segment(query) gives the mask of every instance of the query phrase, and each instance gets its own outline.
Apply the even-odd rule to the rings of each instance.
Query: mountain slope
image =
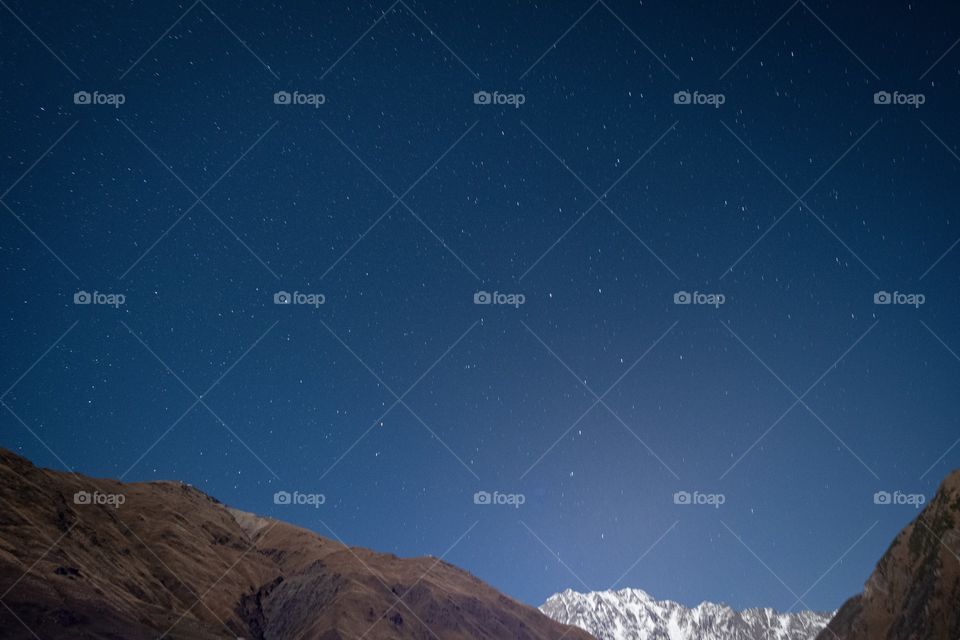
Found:
[[[575,625],[590,632],[600,640],[812,640],[828,622],[831,614],[810,612],[778,613],[770,609],[750,609],[738,612],[724,605],[705,602],[692,609],[671,601],[657,601],[640,589],[624,589],[617,591],[592,592],[584,594],[568,590],[550,597],[539,609],[558,622]]]
[[[161,637],[191,640],[221,638],[331,640],[364,638],[372,640],[560,639],[589,640],[589,634],[554,622],[535,609],[508,598],[466,572],[430,557],[406,559],[347,546],[291,525],[228,508],[191,486],[168,482],[128,484],[41,469],[0,448],[0,635],[5,638],[156,640]],[[91,496],[88,504],[75,504],[75,493]]]
[[[954,470],[941,485],[934,497],[915,520],[899,533],[866,583],[863,593],[852,598],[844,604],[818,640],[957,640],[960,636],[960,470]]]

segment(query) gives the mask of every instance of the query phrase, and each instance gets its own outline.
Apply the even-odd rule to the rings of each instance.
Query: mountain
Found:
[[[914,521],[898,534],[867,581],[862,594],[853,597],[842,606],[818,640],[957,640],[960,636],[960,470],[955,470],[944,481],[933,498]]]
[[[0,448],[0,637],[17,639],[204,640],[227,638],[302,640],[464,640],[469,639],[590,640],[588,633],[552,621],[537,610],[508,598],[463,570],[431,557],[405,559],[343,544],[282,522],[231,509],[193,487],[175,482],[126,483],[40,469],[9,451]]]
[[[724,605],[705,602],[692,609],[671,601],[658,601],[640,589],[624,589],[617,591],[606,591],[583,593],[568,590],[550,597],[539,609],[558,622],[574,625],[586,630],[601,640],[812,640],[825,627],[832,614],[811,612],[779,613],[771,609],[751,609],[736,611]]]

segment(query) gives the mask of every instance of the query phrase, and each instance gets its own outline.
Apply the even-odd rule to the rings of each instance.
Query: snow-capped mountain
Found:
[[[644,591],[637,589],[580,593],[569,589],[550,597],[540,608],[543,613],[559,622],[579,627],[594,635],[599,640],[813,640],[830,620],[833,614],[804,611],[792,613],[780,613],[768,608],[760,608],[737,611],[725,605],[705,602],[692,609],[675,602],[656,600]]]

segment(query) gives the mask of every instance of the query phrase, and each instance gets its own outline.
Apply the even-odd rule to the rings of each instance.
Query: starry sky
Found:
[[[960,224],[956,204],[960,174],[959,7],[894,1],[870,7],[817,0],[752,3],[511,2],[235,3],[1,2],[0,13],[0,268],[3,274],[0,443],[44,466],[133,481],[181,479],[238,508],[277,517],[356,545],[404,555],[439,555],[534,606],[556,591],[634,587],[693,606],[705,599],[744,606],[831,610],[856,593],[893,537],[918,512],[912,504],[875,504],[876,492],[929,498],[947,471],[960,465],[956,393],[960,379]],[[322,506],[274,503],[277,491],[324,495]],[[483,490],[515,504],[475,504]],[[490,304],[475,304],[479,292],[498,293]],[[302,294],[275,305],[279,291]]]

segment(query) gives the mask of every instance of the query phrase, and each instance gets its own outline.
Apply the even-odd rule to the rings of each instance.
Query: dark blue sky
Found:
[[[0,15],[0,128],[2,134],[0,264],[3,274],[1,443],[42,465],[134,480],[183,479],[235,507],[282,518],[354,544],[404,555],[439,554],[521,600],[537,605],[556,590],[634,586],[691,605],[705,599],[745,606],[835,608],[860,587],[896,532],[917,514],[913,506],[874,504],[876,491],[931,495],[943,475],[960,465],[955,397],[960,376],[958,177],[959,9],[890,2],[868,9],[820,1],[729,6],[647,2],[482,3],[401,1],[370,4],[91,3],[80,6],[5,0]],[[321,508],[274,504],[275,491],[324,494]],[[324,294],[322,307],[273,304],[278,290]],[[473,504],[476,491],[524,494],[522,507]],[[523,306],[473,304],[480,290],[525,295]],[[724,294],[722,306],[673,304],[677,291]],[[73,304],[77,291],[125,295],[123,306]],[[877,291],[924,295],[922,306],[874,304]],[[677,491],[723,496],[720,508],[673,503]],[[522,105],[474,104],[477,91],[523,95]],[[273,103],[277,91],[323,96],[323,105]],[[723,105],[674,104],[677,91],[716,102]],[[874,104],[880,90],[907,104]],[[82,90],[104,104],[74,104]]]

